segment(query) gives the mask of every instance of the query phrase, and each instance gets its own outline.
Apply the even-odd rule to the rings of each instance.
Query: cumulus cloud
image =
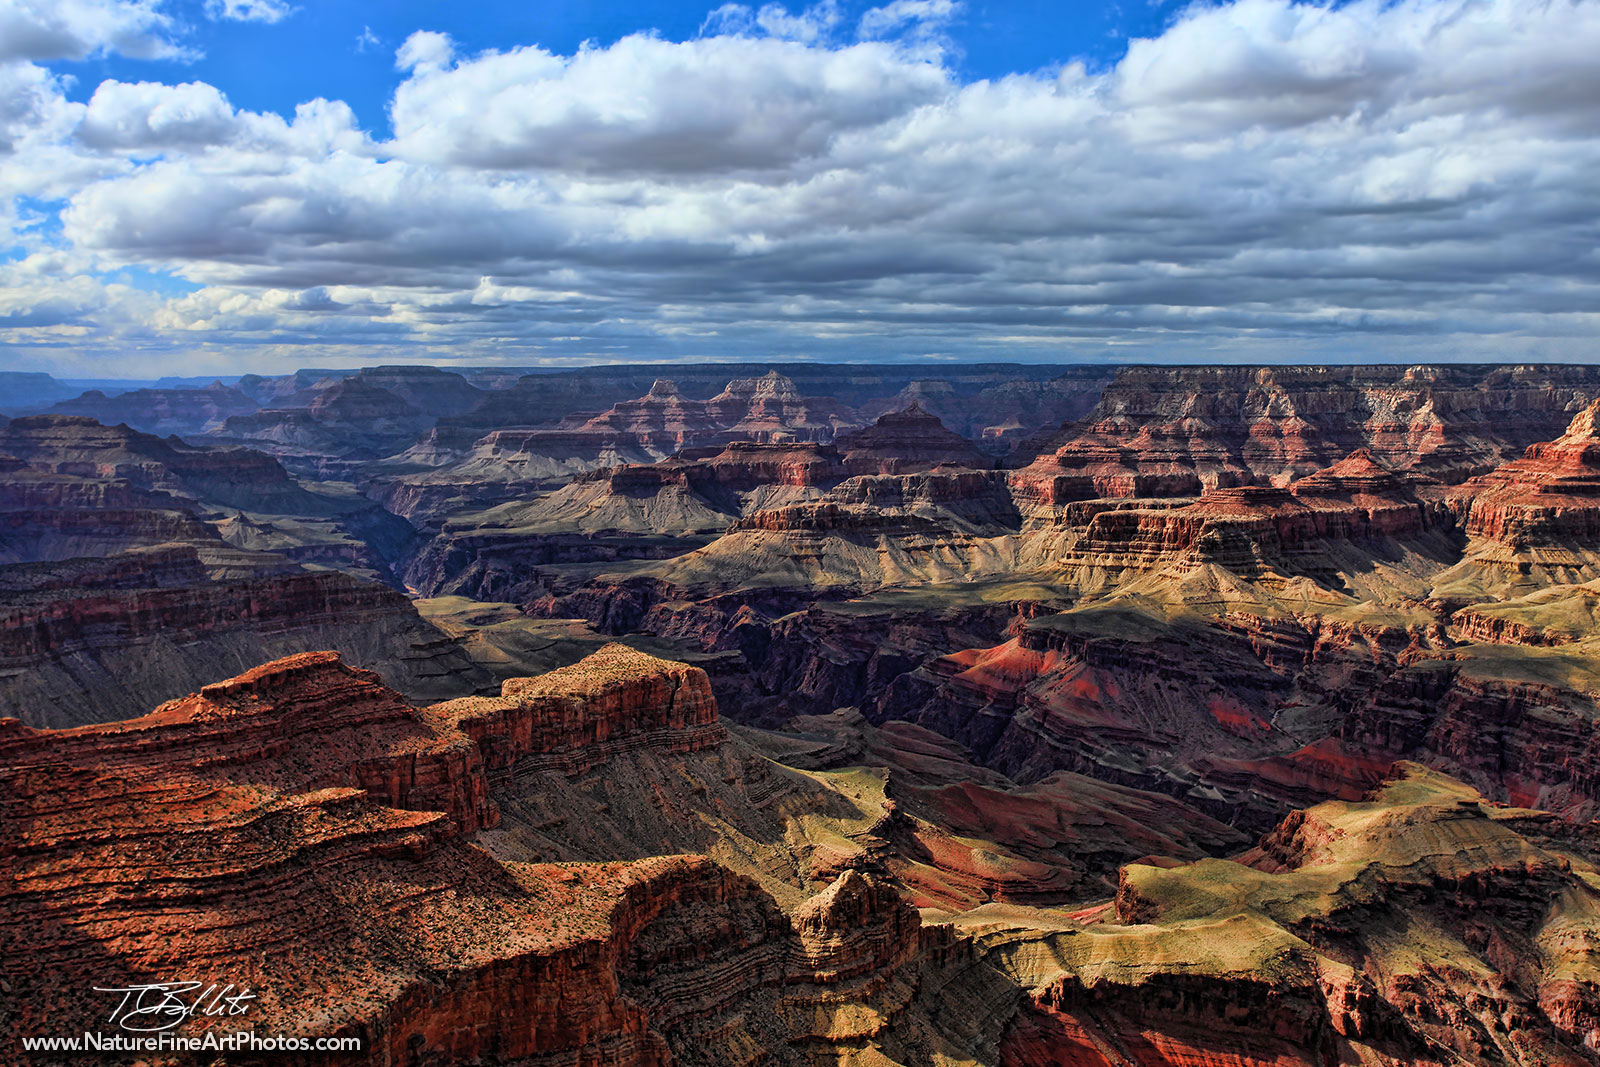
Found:
[[[840,133],[878,126],[946,92],[948,74],[930,64],[908,62],[886,44],[864,43],[838,49],[813,48],[790,40],[725,35],[675,44],[642,34],[626,37],[607,48],[586,47],[573,56],[557,56],[534,47],[484,55],[445,69],[449,43],[412,37],[401,50],[401,62],[416,72],[396,91],[392,111],[396,152],[415,158],[485,168],[545,169],[612,174],[704,173],[780,167],[827,152]]]
[[[61,59],[82,60],[101,53],[116,52],[135,58],[185,58],[194,54],[174,41],[175,21],[161,10],[159,0],[0,0],[0,62],[19,60],[44,61]]]
[[[288,123],[275,113],[258,113],[235,110],[216,86],[195,82],[172,85],[154,82],[124,83],[109,79],[99,85],[91,97],[75,130],[80,145],[103,152],[123,152],[148,156],[157,154],[192,155],[210,149],[226,151],[226,164],[238,164],[241,153],[266,152],[284,155],[325,157],[330,151],[369,152],[370,144],[356,126],[355,115],[345,102],[317,99],[297,106],[295,118]]]
[[[69,131],[81,112],[66,100],[61,80],[43,67],[30,63],[0,64],[0,157],[15,153],[22,142],[50,143]]]
[[[92,95],[77,134],[84,144],[101,149],[144,149],[192,147],[225,142],[234,132],[235,112],[221,92],[209,84],[193,82],[176,85],[148,82],[132,84],[108,80],[100,85]]]
[[[112,330],[240,347],[404,345],[469,357],[960,354],[1041,358],[1117,348],[1116,356],[1590,358],[1600,303],[1600,67],[1600,4],[1590,0],[1361,0],[1336,6],[1261,0],[1190,6],[1106,71],[1082,66],[962,84],[945,50],[926,43],[959,22],[949,0],[892,0],[847,26],[836,7],[723,6],[688,42],[638,34],[564,55],[533,46],[463,56],[445,33],[415,32],[397,51],[390,140],[373,142],[344,103],[313,100],[289,119],[238,110],[212,85],[105,82],[84,105],[68,103],[43,67],[0,67],[18,88],[0,96],[0,130],[63,197],[59,246],[104,272],[125,264],[178,275],[195,291],[140,304]],[[58,293],[32,331],[111,323],[107,291],[75,303]]]
[[[396,70],[426,72],[444,67],[452,60],[455,44],[447,34],[433,31],[418,31],[408,36],[396,53]]]

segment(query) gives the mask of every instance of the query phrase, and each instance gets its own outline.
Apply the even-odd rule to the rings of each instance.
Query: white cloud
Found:
[[[30,63],[0,64],[0,157],[16,152],[21,143],[49,144],[71,129],[82,109],[66,101],[61,80],[43,67]]]
[[[219,143],[232,137],[236,126],[236,114],[221,92],[209,84],[192,82],[171,86],[154,82],[126,83],[106,80],[94,92],[78,130],[79,139],[91,147],[105,149],[152,149],[200,146]]]
[[[889,4],[867,10],[859,20],[859,33],[864,38],[879,38],[910,29],[914,32],[927,33],[936,31],[956,17],[962,6],[957,0],[893,0]]]
[[[135,58],[189,58],[194,54],[174,41],[175,21],[161,10],[160,0],[0,0],[0,62],[19,60],[46,61],[59,59],[82,60],[98,54],[117,52]]]
[[[607,48],[586,48],[571,56],[557,56],[533,47],[480,56],[446,70],[439,61],[416,59],[415,34],[403,49],[403,62],[416,63],[416,73],[397,90],[392,111],[397,153],[430,161],[493,168],[547,168],[610,173],[699,173],[778,167],[825,153],[841,132],[878,126],[914,107],[940,98],[948,88],[947,73],[929,64],[908,62],[887,45],[870,43],[826,50],[780,39],[724,36],[674,44],[649,36],[628,36]]]
[[[417,31],[408,36],[396,53],[396,70],[423,72],[433,69],[445,67],[451,60],[454,52],[453,40],[446,34],[432,31]]]
[[[837,0],[823,0],[795,14],[781,4],[769,3],[757,8],[737,3],[726,3],[710,13],[701,27],[701,36],[749,36],[762,35],[809,44],[828,42],[844,21]]]
[[[206,0],[205,11],[209,18],[274,24],[293,14],[297,9],[285,0]]]
[[[343,102],[312,100],[291,119],[237,110],[211,85],[105,82],[80,106],[42,66],[0,65],[0,133],[23,163],[0,168],[0,195],[64,196],[59,239],[75,279],[129,265],[177,273],[199,290],[154,302],[103,287],[52,291],[28,330],[105,329],[104,344],[209,344],[251,352],[410,344],[421,352],[563,358],[601,350],[654,356],[931,351],[1048,357],[1050,345],[1125,346],[1118,356],[1465,355],[1481,358],[1591,357],[1600,286],[1600,104],[1600,4],[1589,0],[1362,0],[1336,7],[1253,0],[1191,7],[1105,72],[1082,66],[960,85],[944,51],[922,46],[960,13],[943,0],[893,0],[847,28],[833,8],[721,7],[690,42],[638,35],[561,56],[533,46],[461,57],[447,34],[416,32],[398,49],[391,141],[371,142]],[[48,240],[12,211],[39,255]]]
[[[206,83],[191,82],[174,85],[152,82],[126,83],[109,80],[100,85],[90,99],[75,133],[79,142],[92,150],[142,155],[195,153],[217,148],[233,153],[233,163],[242,152],[320,156],[332,150],[370,152],[370,145],[356,127],[355,116],[345,102],[318,99],[299,105],[292,123],[275,114],[236,111],[218,89]],[[282,161],[270,163],[275,169]]]

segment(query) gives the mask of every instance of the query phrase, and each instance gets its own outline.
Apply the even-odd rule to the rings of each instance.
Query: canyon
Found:
[[[359,1039],[359,1054],[283,1056],[290,1063],[593,1065],[742,1064],[934,1067],[1600,1064],[1600,372],[1581,366],[1250,367],[832,366],[793,364],[545,369],[385,367],[83,392],[29,379],[0,428],[0,1023],[12,1049],[26,1036],[101,1028],[111,1007],[83,990],[197,977],[252,989],[249,1013],[187,1020],[185,1035],[236,1031]]]

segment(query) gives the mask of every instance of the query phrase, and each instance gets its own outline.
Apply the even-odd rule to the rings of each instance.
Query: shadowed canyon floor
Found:
[[[387,367],[50,398],[0,428],[0,1042],[106,1028],[102,988],[197,977],[257,992],[247,1017],[197,1016],[179,1031],[359,1037],[360,1054],[281,1056],[271,1062],[568,1065],[762,1064],[1046,1066],[1600,1065],[1600,373],[1579,367],[1137,368],[823,368],[792,366],[516,373]],[[248,1054],[160,1052],[156,1064],[251,1063]]]

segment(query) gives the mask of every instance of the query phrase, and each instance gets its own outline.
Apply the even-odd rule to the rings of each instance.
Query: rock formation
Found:
[[[1019,1064],[1073,1062],[1387,1063],[1577,1063],[1597,1017],[1588,880],[1600,878],[1584,848],[1562,850],[1540,812],[1495,808],[1453,780],[1411,767],[1369,801],[1328,804],[1292,816],[1236,861],[1151,859],[1122,867],[1114,902],[1067,913],[1000,904],[920,916],[895,887],[1023,884],[1029,863],[967,850],[953,863],[966,805],[987,807],[981,828],[1006,840],[1071,801],[1008,797],[1003,787],[931,788],[955,753],[933,746],[895,763],[916,779],[904,812],[880,792],[878,820],[852,830],[847,776],[832,791],[780,792],[791,830],[811,836],[811,874],[778,896],[785,874],[751,877],[701,855],[532,864],[508,857],[528,841],[527,808],[554,779],[621,786],[646,752],[693,774],[704,752],[737,744],[720,731],[703,674],[613,645],[576,667],[507,686],[503,696],[416,709],[328,652],[271,662],[127,722],[51,733],[0,720],[0,764],[8,785],[0,899],[0,993],[6,1037],[95,1028],[108,1009],[82,993],[179,973],[219,974],[253,994],[243,1018],[203,1014],[182,1027],[188,1037],[240,1029],[362,1039],[353,1062],[419,1065],[441,1061],[638,1064],[935,1062]],[[702,784],[678,792],[665,777],[654,786],[674,806],[700,790],[702,825],[716,825],[716,797]],[[629,834],[637,813],[600,807],[590,817]],[[947,865],[944,880],[910,880],[917,854]],[[823,859],[827,833],[859,858],[840,870]],[[940,837],[915,811],[942,811],[955,834]]]
[[[1465,515],[1464,530],[1474,541],[1466,553],[1469,569],[1499,572],[1491,582],[1516,584],[1520,578],[1542,584],[1580,582],[1600,577],[1600,560],[1593,551],[1600,536],[1600,400],[1580,411],[1563,434],[1552,441],[1530,445],[1521,457],[1458,487],[1446,497]]]
[[[366,368],[352,374],[305,372],[277,381],[242,380],[239,387],[250,390],[262,409],[229,418],[214,431],[221,437],[245,441],[281,456],[298,470],[349,466],[349,460],[373,460],[404,449],[435,425],[438,418],[462,416],[476,408],[486,395],[459,374],[426,366],[382,366]]]
[[[330,571],[308,572],[278,557],[223,551],[184,545],[143,549],[97,558],[0,569],[0,712],[36,726],[58,727],[130,718],[227,670],[240,670],[293,652],[329,648],[380,673],[389,683],[412,698],[435,699],[472,692],[489,681],[451,641],[420,618],[407,599],[388,587]]]
[[[109,396],[99,390],[90,390],[73,399],[59,402],[49,409],[49,414],[84,416],[106,425],[124,424],[139,431],[159,435],[198,435],[219,428],[230,417],[248,415],[257,409],[257,403],[237,389],[217,382],[204,389],[137,389]]]
[[[160,438],[121,426],[105,426],[85,416],[41,415],[15,419],[0,431],[0,451],[21,461],[32,472],[122,482],[137,490],[165,492],[216,505],[289,513],[307,505],[306,493],[274,459],[251,449],[195,447],[175,438]]]
[[[236,548],[283,553],[298,561],[345,570],[362,577],[393,581],[392,564],[411,546],[412,527],[344,486],[306,486],[273,458],[253,449],[191,445],[175,437],[160,438],[121,426],[108,427],[81,416],[43,415],[16,419],[0,430],[0,527],[0,563],[59,560],[169,542],[209,542],[221,537]]]
[[[1489,806],[1471,790],[1417,768],[1402,768],[1400,777],[1367,802],[1326,804],[1291,817],[1241,860],[1126,866],[1113,913],[1037,934],[1005,916],[971,920],[980,943],[1024,974],[1032,996],[1008,1033],[1001,1061],[1019,1065],[1219,1063],[1247,1065],[1349,1062],[1397,1064],[1594,1062],[1596,1001],[1585,887],[1591,861],[1550,848],[1533,813]]]
[[[1197,495],[1201,489],[1256,483],[1279,484],[1323,468],[1361,447],[1368,448],[1382,465],[1456,482],[1490,469],[1533,442],[1550,439],[1600,388],[1600,378],[1587,368],[1358,367],[1272,368],[1228,367],[1124,368],[1081,423],[1064,427],[1030,468],[1037,483],[1050,486],[1054,502],[1110,496]]]
[[[222,438],[239,441],[285,456],[368,460],[382,457],[403,449],[433,425],[434,418],[368,377],[357,375],[340,380],[318,391],[305,407],[269,408],[228,418],[216,432]]]
[[[954,368],[908,366],[615,367],[543,372],[386,367],[242,379],[238,391],[267,410],[262,448],[210,447],[54,413],[0,423],[0,715],[0,1040],[93,1027],[106,1013],[83,989],[178,973],[227,976],[260,992],[246,1023],[264,1031],[360,1036],[367,1064],[827,1064],[842,1067],[1600,1065],[1600,867],[1600,670],[1600,376],[1588,367]],[[207,1016],[188,1032],[239,1025]]]
[[[0,371],[0,418],[15,415],[34,413],[46,409],[55,403],[70,399],[81,391],[57,380],[47,373],[37,372]]]
[[[996,1000],[1002,977],[950,956],[946,934],[925,934],[915,910],[877,879],[850,869],[785,912],[759,884],[702,857],[662,857],[627,863],[529,864],[496,859],[472,838],[491,841],[501,818],[491,784],[525,763],[597,737],[613,741],[715,727],[702,676],[613,648],[573,671],[510,688],[511,716],[459,703],[418,712],[329,653],[290,657],[206,688],[131,722],[50,733],[0,721],[0,759],[8,785],[0,941],[8,1039],[44,1026],[82,1031],[104,1018],[106,1006],[81,996],[90,985],[116,986],[170,971],[222,974],[255,994],[243,1025],[280,1033],[360,1036],[364,1049],[354,1062],[415,1064],[478,1058],[503,1062],[728,1063],[760,1053],[770,1062],[799,1065],[861,1049],[973,1043],[970,1000]],[[188,1033],[237,1029],[240,1020],[202,1015]]]
[[[844,456],[845,467],[851,474],[898,474],[924,470],[943,464],[984,469],[993,467],[993,461],[977,450],[971,442],[946,428],[938,418],[924,410],[918,401],[913,401],[905,409],[882,415],[873,426],[841,435],[836,443]]]

